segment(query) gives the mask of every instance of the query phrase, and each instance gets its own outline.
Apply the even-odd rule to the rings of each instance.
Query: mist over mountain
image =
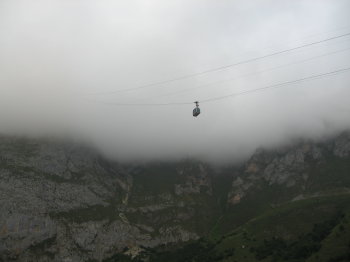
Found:
[[[262,2],[232,1],[149,1],[51,1],[2,0],[0,6],[0,132],[6,134],[28,135],[32,137],[57,136],[88,141],[115,159],[180,159],[184,157],[194,157],[213,161],[229,161],[249,156],[259,146],[268,147],[288,143],[295,138],[319,138],[331,135],[350,127],[348,98],[350,94],[348,73],[321,78],[279,88],[200,105],[203,113],[195,120],[191,114],[194,105],[166,106],[115,106],[102,103],[163,103],[192,102],[275,84],[343,68],[349,65],[349,37],[344,37],[257,61],[203,75],[125,92],[118,91],[164,81],[231,64],[309,43],[348,33],[350,24],[348,13],[350,3],[346,0],[328,1],[284,1],[271,0]]]
[[[99,0],[0,0],[0,262],[261,262],[349,262],[350,255],[350,0],[270,0],[258,1],[234,0],[131,0],[125,1]]]
[[[170,261],[262,261],[275,261],[284,257],[283,261],[330,261],[326,259],[346,258],[350,254],[348,248],[350,204],[349,200],[350,184],[349,176],[350,136],[348,131],[324,141],[310,141],[306,140],[273,150],[259,149],[246,162],[215,169],[210,164],[192,159],[185,159],[181,161],[125,164],[109,160],[95,150],[76,143],[66,143],[50,140],[1,137],[0,142],[0,261]],[[320,260],[317,255],[325,259]]]

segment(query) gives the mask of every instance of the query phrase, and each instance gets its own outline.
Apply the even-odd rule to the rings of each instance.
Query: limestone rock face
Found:
[[[342,157],[342,158],[347,157],[350,155],[350,136],[347,134],[349,133],[345,133],[335,139],[333,146],[333,152],[335,156]]]
[[[140,246],[145,247],[152,247],[162,244],[179,242],[199,238],[197,229],[183,227],[182,223],[191,219],[196,215],[193,206],[195,202],[185,204],[181,198],[185,195],[200,194],[200,187],[205,186],[210,193],[211,189],[210,179],[207,170],[199,163],[189,164],[185,167],[186,173],[181,175],[175,172],[173,177],[181,176],[178,186],[182,188],[181,196],[177,197],[176,182],[163,189],[162,185],[158,185],[156,191],[148,190],[145,185],[153,186],[151,182],[142,182],[149,174],[138,174],[151,169],[149,176],[158,171],[158,165],[146,167],[131,165],[123,165],[107,160],[94,150],[77,144],[58,141],[0,137],[0,261],[72,261],[76,262],[90,260],[101,261],[125,250],[140,250]],[[195,177],[188,170],[196,170]],[[165,176],[168,171],[164,170]]]
[[[194,193],[199,193],[202,191],[200,190],[205,190],[208,195],[212,195],[211,186],[211,179],[209,175],[208,174],[207,169],[203,164],[199,163],[198,166],[191,166],[183,169],[179,171],[180,174],[185,177],[185,181],[183,183],[179,184],[175,184],[175,194],[178,195],[182,195]]]
[[[143,250],[166,244],[174,244],[200,238],[206,235],[227,212],[246,203],[273,207],[284,201],[293,201],[327,193],[321,190],[348,186],[340,181],[348,181],[348,175],[350,155],[350,133],[344,133],[335,138],[319,142],[309,141],[300,141],[291,145],[271,150],[259,149],[244,163],[216,171],[207,164],[193,160],[187,160],[171,163],[123,164],[106,159],[93,149],[76,144],[53,140],[0,137],[0,261],[55,261],[60,262],[103,261],[119,253],[135,256]],[[336,173],[329,174],[328,169]],[[332,178],[339,175],[339,179]]]
[[[55,224],[49,217],[37,216],[14,213],[1,219],[0,230],[0,254],[6,254],[10,258],[16,258],[22,251],[27,249],[33,246],[37,246],[42,244],[55,238],[57,234],[57,229]]]
[[[350,155],[350,132],[345,132],[335,138],[319,142],[309,141],[300,141],[291,145],[273,150],[267,150],[259,149],[243,166],[233,180],[232,184],[232,188],[228,198],[228,203],[234,205],[239,203],[247,196],[249,192],[258,191],[260,187],[267,186],[273,187],[280,186],[292,190],[295,188],[298,194],[303,194],[310,182],[309,181],[312,176],[316,176],[312,170],[326,163],[331,163],[334,158],[347,159]]]

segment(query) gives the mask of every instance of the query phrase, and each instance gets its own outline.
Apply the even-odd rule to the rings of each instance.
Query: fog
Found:
[[[276,84],[350,67],[350,35],[222,70],[170,82],[166,81],[232,64],[321,40],[350,33],[350,2],[346,0],[253,0],[134,0],[130,1],[94,0],[0,0],[0,133],[35,137],[48,136],[64,137],[87,141],[112,157],[120,160],[141,159],[150,160],[191,157],[219,161],[233,161],[249,155],[258,147],[271,147],[281,145],[299,137],[317,139],[330,135],[350,127],[350,72],[343,73],[206,103],[199,103],[202,113],[196,119],[191,115],[195,104],[156,106],[122,106],[117,104],[130,104],[189,103]],[[167,83],[151,85],[163,81]]]

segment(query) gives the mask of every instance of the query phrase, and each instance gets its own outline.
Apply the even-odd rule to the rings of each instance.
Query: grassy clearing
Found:
[[[202,240],[193,242],[178,249],[160,250],[148,250],[149,262],[168,261],[181,262],[185,261],[194,262],[211,261],[234,262],[255,262],[259,261],[268,262],[306,262],[323,261],[332,262],[349,261],[347,257],[350,251],[350,195],[340,195],[336,196],[326,196],[297,201],[285,204],[277,208],[269,210],[258,216],[217,240]]]
[[[323,241],[329,246],[336,245],[332,236],[333,232],[345,222],[341,214],[348,214],[350,206],[350,195],[337,196],[323,197],[298,201],[284,205],[276,209],[267,211],[266,213],[252,220],[224,237],[216,243],[216,250],[220,253],[224,253],[231,248],[235,248],[235,253],[232,257],[224,259],[224,261],[304,261],[309,257],[316,257],[318,252],[327,252],[322,250],[331,250],[326,248],[322,249]],[[349,247],[343,245],[342,249],[344,254],[349,251]],[[348,229],[344,226],[344,233]],[[309,261],[319,261],[317,259]]]

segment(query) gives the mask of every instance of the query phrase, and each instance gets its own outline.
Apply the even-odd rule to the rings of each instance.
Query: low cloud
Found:
[[[152,106],[114,106],[107,103],[171,103],[196,101],[271,85],[349,67],[350,55],[350,37],[344,37],[291,52],[204,75],[126,92],[109,93],[207,70],[350,32],[349,2],[345,0],[333,1],[319,0],[291,1],[283,0],[255,1],[237,1],[191,0],[169,1],[152,0],[146,1],[48,0],[2,0],[0,6],[0,132],[6,134],[41,136],[49,135],[79,138],[89,141],[114,158],[125,160],[194,157],[223,161],[239,159],[248,155],[259,146],[277,146],[297,137],[320,138],[350,127],[349,85],[350,73],[340,74],[209,103],[200,104],[202,114],[197,118],[191,117],[194,105]]]

